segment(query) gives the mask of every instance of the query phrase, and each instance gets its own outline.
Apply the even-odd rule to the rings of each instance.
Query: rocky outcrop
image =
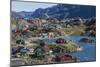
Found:
[[[94,39],[90,38],[82,38],[82,40],[81,38],[79,42],[85,42],[89,43],[94,42]]]
[[[91,18],[89,22],[88,20],[85,24],[86,26],[85,32],[87,33],[84,34],[88,34],[90,36],[96,36],[96,18]]]

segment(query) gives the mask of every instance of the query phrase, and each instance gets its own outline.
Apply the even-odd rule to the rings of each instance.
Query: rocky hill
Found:
[[[26,11],[18,12],[13,12],[12,10],[11,17],[15,18],[13,17],[17,18],[15,17],[21,17],[25,18],[26,17],[37,18],[41,18],[45,19],[50,18],[55,18],[59,20],[62,20],[68,18],[74,18],[79,17],[88,19],[87,18],[95,17],[96,11],[96,7],[94,6],[87,6],[83,5],[85,6],[81,5],[70,5],[62,4],[58,4],[58,5],[50,7],[45,9],[39,8],[32,12],[24,12]]]
[[[43,19],[48,18],[58,18],[56,19],[60,20],[68,18],[77,18],[75,17],[88,18],[95,17],[95,14],[96,10],[95,12],[96,7],[94,6],[90,6],[76,5],[67,5],[65,4],[61,5],[63,4],[58,4],[58,5],[44,9],[38,8],[40,9],[38,9],[32,13],[31,17],[36,18],[45,18]]]

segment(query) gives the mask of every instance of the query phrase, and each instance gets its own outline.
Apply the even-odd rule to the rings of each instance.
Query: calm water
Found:
[[[81,36],[65,36],[64,39],[67,40],[72,40],[72,41],[77,43],[78,44],[82,47],[83,47],[83,50],[79,52],[71,53],[71,55],[78,58],[80,62],[81,61],[95,61],[96,59],[96,42],[89,43],[85,43],[79,42],[80,39],[85,37],[97,39],[95,37]],[[56,40],[54,39],[48,39],[48,37],[45,37],[44,40],[46,42],[54,42]]]

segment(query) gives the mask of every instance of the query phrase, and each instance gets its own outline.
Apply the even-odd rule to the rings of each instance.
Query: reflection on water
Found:
[[[78,58],[79,61],[95,61],[96,59],[96,42],[88,43],[80,42],[78,41],[82,38],[88,38],[86,37],[91,38],[97,39],[95,37],[81,36],[65,36],[64,39],[67,40],[71,40],[75,42],[81,46],[82,48],[83,46],[83,50],[79,52],[71,53],[72,56],[73,54],[73,56]],[[48,37],[45,37],[44,40],[46,42],[54,42],[56,40],[54,39],[48,39]]]

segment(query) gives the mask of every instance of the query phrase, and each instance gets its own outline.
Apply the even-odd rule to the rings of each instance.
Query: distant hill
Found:
[[[59,4],[57,5],[49,8],[43,9],[40,8],[38,9],[32,13],[31,17],[36,18],[56,18],[60,20],[68,18],[73,18],[77,17],[86,18],[95,17],[96,11],[96,7],[94,6],[90,6],[76,5],[67,5],[65,4],[61,5],[63,4]]]
[[[33,12],[27,12],[23,11],[19,12],[12,11],[11,16],[13,18],[21,18],[30,17],[32,13]]]
[[[18,17],[23,17],[24,19],[24,17],[39,18],[47,19],[48,18],[55,18],[59,20],[62,20],[68,18],[74,18],[79,17],[88,19],[87,18],[95,17],[96,15],[96,6],[87,6],[83,5],[85,6],[81,5],[69,5],[63,4],[59,4],[55,6],[54,6],[44,9],[41,8],[37,9],[33,12],[24,12],[26,11],[18,12],[13,12],[12,10],[11,17],[15,18]]]

